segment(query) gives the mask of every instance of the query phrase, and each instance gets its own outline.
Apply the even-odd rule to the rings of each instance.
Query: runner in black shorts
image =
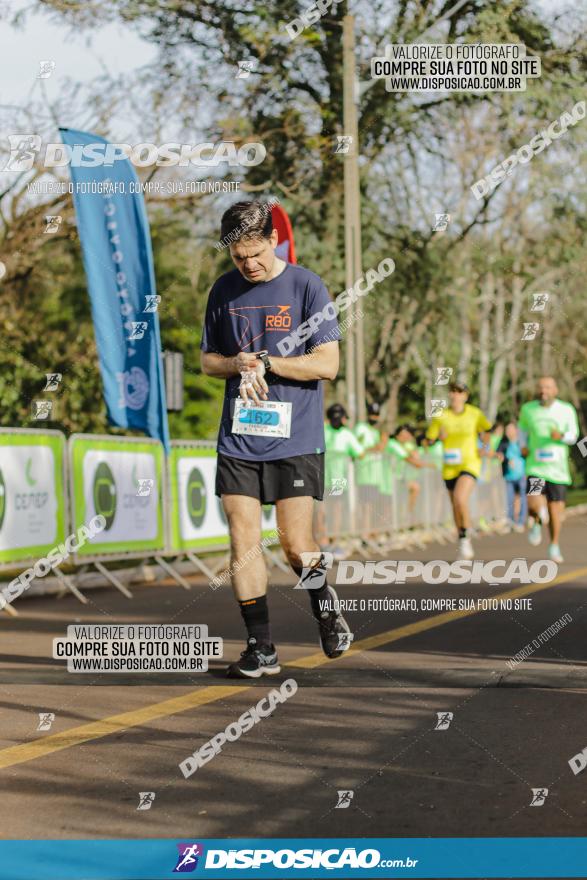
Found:
[[[218,440],[217,494],[221,497],[230,530],[232,584],[248,634],[247,646],[240,659],[227,668],[230,676],[253,678],[280,672],[276,649],[272,642],[267,601],[267,573],[261,550],[261,504],[275,503],[280,542],[293,569],[309,592],[312,612],[317,622],[322,647],[327,657],[336,657],[351,646],[349,628],[341,613],[323,608],[327,602],[333,609],[336,592],[326,584],[325,561],[312,534],[313,499],[322,499],[324,484],[324,443],[322,379],[335,379],[339,363],[337,314],[321,278],[308,270],[275,257],[276,237],[269,208],[258,202],[243,202],[233,205],[221,218],[221,238],[232,242],[229,247],[236,268],[217,279],[209,295],[201,346],[201,363],[204,374],[226,380],[224,404]],[[301,343],[295,331],[309,320],[312,332]],[[281,351],[289,352],[288,357],[278,356]]]

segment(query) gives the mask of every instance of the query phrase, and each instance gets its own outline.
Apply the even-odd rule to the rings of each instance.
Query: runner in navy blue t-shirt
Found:
[[[324,485],[323,379],[335,379],[339,363],[338,341],[340,337],[335,310],[322,279],[308,270],[276,258],[277,233],[273,228],[270,206],[255,202],[243,202],[233,205],[221,218],[221,239],[229,245],[235,269],[220,277],[210,291],[201,344],[201,367],[206,375],[227,380],[218,443],[216,494],[221,497],[230,530],[232,584],[248,634],[247,647],[239,660],[228,667],[229,676],[254,677],[281,672],[271,635],[267,602],[267,573],[262,554],[261,533],[261,504],[275,504],[280,543],[293,569],[308,588],[312,610],[318,624],[322,648],[328,657],[336,657],[351,646],[348,624],[335,608],[336,592],[326,584],[325,563],[312,533],[313,499],[322,500]]]

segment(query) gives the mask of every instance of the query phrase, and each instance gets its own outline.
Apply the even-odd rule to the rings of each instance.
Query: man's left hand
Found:
[[[249,400],[257,404],[262,400],[268,400],[268,386],[264,378],[265,372],[265,367],[262,361],[253,357],[253,361],[247,369],[241,370],[241,380],[239,392],[242,399],[246,404]]]

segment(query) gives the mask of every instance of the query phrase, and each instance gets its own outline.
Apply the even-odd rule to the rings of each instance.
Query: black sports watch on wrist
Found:
[[[263,362],[266,373],[271,372],[271,363],[267,349],[256,353],[256,358],[261,360]]]

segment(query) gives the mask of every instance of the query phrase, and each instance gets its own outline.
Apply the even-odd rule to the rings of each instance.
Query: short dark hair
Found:
[[[234,243],[241,240],[249,240],[270,237],[273,230],[273,224],[271,210],[271,202],[265,203],[258,200],[234,203],[221,217],[221,240],[227,244]]]
[[[329,420],[336,417],[342,417],[347,418],[348,416],[346,410],[342,404],[338,403],[334,403],[326,410],[326,415]]]

